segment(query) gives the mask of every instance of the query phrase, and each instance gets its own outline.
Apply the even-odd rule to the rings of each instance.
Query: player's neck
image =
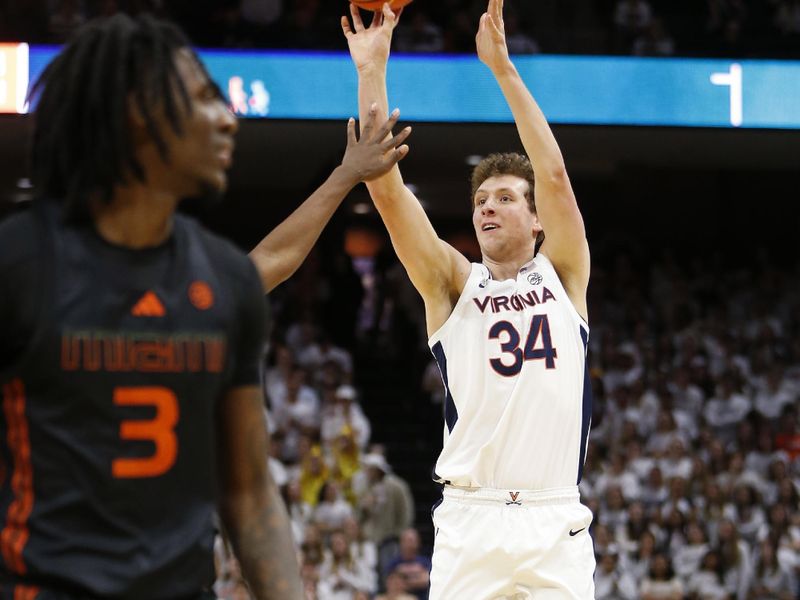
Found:
[[[135,184],[128,186],[115,188],[109,205],[98,200],[92,201],[92,210],[97,233],[109,243],[133,249],[139,249],[161,245],[172,233],[173,217],[179,200],[173,194],[144,185]]]
[[[482,262],[489,270],[494,280],[501,281],[509,279],[516,279],[520,269],[532,259],[534,255],[534,248],[525,248],[520,251],[508,256],[491,258],[485,254],[482,257]]]

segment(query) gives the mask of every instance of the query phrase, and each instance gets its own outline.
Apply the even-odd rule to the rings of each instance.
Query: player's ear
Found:
[[[533,222],[532,231],[533,237],[536,238],[538,237],[539,233],[543,232],[543,228],[536,212],[533,212],[532,215]]]

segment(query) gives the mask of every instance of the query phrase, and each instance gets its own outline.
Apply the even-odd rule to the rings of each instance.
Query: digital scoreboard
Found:
[[[698,59],[538,55],[513,57],[518,70],[552,123],[586,125],[800,129],[800,61]],[[346,53],[200,50],[199,54],[226,95],[234,111],[242,117],[280,119],[345,119],[357,113],[357,78],[350,57]],[[393,55],[389,64],[388,80],[390,104],[400,108],[405,121],[500,123],[512,121],[512,116],[489,70],[473,56],[451,55]],[[27,112],[24,90],[41,72],[59,49],[21,44],[0,46],[0,110],[4,112]]]

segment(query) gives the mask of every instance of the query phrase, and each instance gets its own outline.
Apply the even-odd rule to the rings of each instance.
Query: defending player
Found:
[[[297,600],[303,597],[285,508],[266,467],[267,447],[259,379],[265,320],[263,286],[252,263],[239,251],[175,211],[180,199],[223,192],[238,124],[185,39],[175,27],[155,19],[118,16],[89,25],[50,64],[37,86],[34,175],[39,196],[30,210],[0,225],[0,386],[3,396],[0,417],[0,596],[3,600],[59,600],[93,598],[140,600],[213,598],[213,513],[218,509],[256,599]],[[351,122],[344,163],[316,198],[336,204],[360,179],[386,172],[408,149],[392,150],[402,138],[384,142],[393,120],[378,128],[374,115],[358,142]],[[281,264],[291,260],[278,257],[267,266],[268,283],[278,280]]]
[[[473,264],[437,236],[419,202],[404,185],[398,167],[368,186],[398,255],[424,301],[431,349],[439,365],[447,392],[443,449],[435,467],[438,479],[445,484],[442,503],[433,513],[436,532],[431,580],[431,599],[564,598],[593,599],[594,552],[588,530],[593,515],[579,500],[578,489],[590,424],[590,390],[585,367],[588,335],[586,294],[590,269],[589,250],[582,221],[559,148],[544,117],[509,58],[504,35],[501,0],[490,0],[477,35],[478,56],[492,71],[514,115],[521,140],[534,165],[521,155],[492,155],[478,165],[473,174],[473,224],[482,252],[482,264]],[[353,27],[346,17],[341,21],[359,77],[359,103],[362,114],[373,101],[387,111],[385,78],[391,38],[397,19],[386,4],[367,29],[351,4]],[[545,232],[547,237],[536,254],[536,240]]]

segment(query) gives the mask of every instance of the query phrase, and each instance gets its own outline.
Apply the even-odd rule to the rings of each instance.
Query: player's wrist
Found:
[[[335,168],[331,176],[334,183],[347,191],[349,191],[361,182],[361,175],[357,169],[344,162]]]
[[[491,66],[491,70],[495,78],[499,79],[507,77],[519,76],[515,66],[509,57],[504,60],[498,61]]]
[[[388,56],[386,60],[376,60],[374,59],[362,64],[356,66],[359,77],[368,77],[385,76],[388,62]]]

